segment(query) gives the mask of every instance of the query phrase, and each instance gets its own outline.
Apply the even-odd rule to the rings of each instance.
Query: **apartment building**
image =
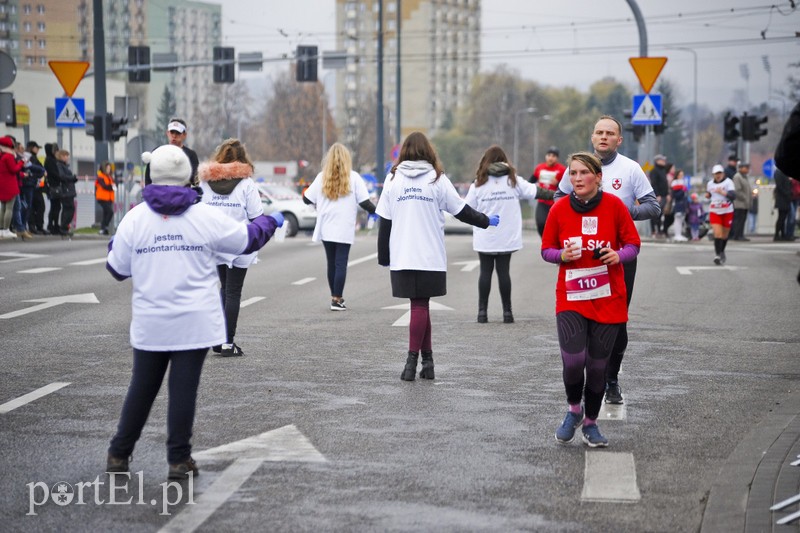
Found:
[[[434,135],[466,99],[473,78],[479,71],[480,33],[480,0],[383,0],[384,58],[384,100],[386,117],[393,132],[396,125],[395,111],[397,94],[396,60],[398,43],[398,9],[400,10],[401,130],[403,135],[418,130]],[[356,135],[358,109],[367,94],[375,94],[377,89],[377,38],[379,5],[377,0],[337,0],[337,48],[348,53],[347,67],[337,73],[337,120],[343,128],[346,139]]]

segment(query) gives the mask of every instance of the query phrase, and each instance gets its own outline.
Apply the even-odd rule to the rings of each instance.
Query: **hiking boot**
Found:
[[[401,380],[408,381],[414,381],[415,379],[416,369],[418,360],[419,352],[409,351],[407,359],[404,370],[401,374]]]
[[[432,351],[424,351],[424,349],[421,353],[422,357],[421,365],[421,369],[419,373],[420,378],[425,379],[435,379],[434,368],[434,364],[432,356]]]
[[[584,412],[582,408],[580,413],[568,412],[563,421],[560,427],[556,430],[555,435],[556,440],[560,443],[569,443],[573,440],[577,427],[581,425],[584,417]]]
[[[199,476],[199,470],[193,458],[189,457],[187,460],[178,464],[169,464],[168,479],[171,480],[182,480],[186,479],[188,475]]]
[[[108,454],[107,459],[106,473],[116,473],[129,472],[129,458],[118,458]]]
[[[339,301],[335,300],[331,300],[330,310],[335,311],[343,311],[347,310],[346,306],[345,305],[344,300]]]
[[[623,404],[623,397],[621,392],[621,388],[616,380],[606,382],[605,395],[605,403],[614,404]]]
[[[220,355],[223,357],[236,357],[245,355],[239,346],[234,343],[229,344],[224,344],[221,346]]]
[[[597,425],[595,424],[590,425],[584,425],[582,429],[582,439],[584,443],[593,448],[600,447],[608,447],[608,440],[601,434]]]

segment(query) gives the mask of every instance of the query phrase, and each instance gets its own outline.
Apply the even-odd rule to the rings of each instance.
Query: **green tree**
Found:
[[[169,119],[175,117],[177,105],[173,94],[167,85],[165,85],[161,100],[157,110],[156,121],[152,132],[155,138],[159,140],[163,140]]]
[[[660,147],[659,151],[666,155],[669,161],[675,164],[676,168],[681,168],[691,174],[692,155],[691,142],[691,128],[687,128],[682,117],[682,110],[677,102],[675,89],[672,83],[665,79],[661,79],[657,86],[657,92],[662,95],[662,104],[665,116],[665,123],[667,127],[660,139]]]

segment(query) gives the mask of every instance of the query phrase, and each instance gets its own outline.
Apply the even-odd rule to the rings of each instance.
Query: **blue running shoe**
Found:
[[[601,434],[597,425],[593,424],[591,425],[584,425],[582,429],[582,439],[584,443],[593,448],[600,447],[608,447],[608,440]]]
[[[579,414],[568,412],[561,425],[555,432],[555,438],[560,443],[568,443],[572,441],[574,437],[576,429],[581,425],[584,417],[583,408]]]

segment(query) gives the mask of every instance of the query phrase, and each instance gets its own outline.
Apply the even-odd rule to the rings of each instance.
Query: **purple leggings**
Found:
[[[599,413],[605,388],[605,376],[606,368],[619,328],[620,324],[602,324],[586,318],[574,311],[564,311],[556,315],[556,320],[563,367],[563,377],[568,403],[573,405],[580,404],[582,397],[585,402],[585,418],[596,419]]]
[[[423,351],[431,351],[431,325],[429,307],[429,298],[411,298],[410,303],[409,349],[416,352]]]

